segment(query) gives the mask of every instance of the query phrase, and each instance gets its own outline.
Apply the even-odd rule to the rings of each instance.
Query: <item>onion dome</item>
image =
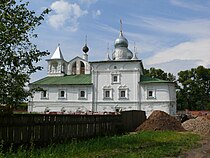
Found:
[[[87,36],[86,34],[85,41],[85,45],[82,49],[85,54],[89,51],[89,49],[87,45]]]
[[[132,59],[133,55],[133,54],[128,48],[128,43],[127,39],[123,36],[122,29],[122,21],[120,18],[120,32],[119,36],[115,41],[115,49],[112,55],[113,60],[125,60]]]
[[[124,37],[122,32],[121,31],[119,36],[115,41],[115,48],[118,47],[128,47],[128,42],[126,38]]]
[[[133,54],[128,48],[128,43],[127,39],[123,36],[122,30],[121,29],[119,36],[115,41],[115,49],[112,55],[113,60],[125,60],[132,59],[133,55]]]
[[[89,47],[88,49],[87,44],[85,44],[85,45],[82,50],[83,50],[84,53],[87,53],[89,51]]]

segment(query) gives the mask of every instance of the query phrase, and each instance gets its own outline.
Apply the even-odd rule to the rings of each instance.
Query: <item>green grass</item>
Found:
[[[34,149],[33,146],[28,150],[21,148],[14,154],[11,150],[6,153],[0,152],[0,157],[9,158],[44,158],[94,158],[98,157],[103,158],[108,158],[112,157],[117,158],[156,158],[161,157],[177,156],[184,151],[190,148],[195,147],[197,141],[201,139],[198,135],[187,133],[181,133],[170,131],[163,131],[165,132],[157,131],[153,131],[149,132],[142,132],[135,134],[131,134],[120,136],[97,138],[85,141],[67,143],[63,144],[55,145],[50,145],[49,147],[40,149]]]

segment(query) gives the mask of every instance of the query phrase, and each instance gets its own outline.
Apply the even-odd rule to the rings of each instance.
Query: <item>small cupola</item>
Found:
[[[59,43],[55,51],[50,59],[47,59],[48,63],[48,76],[64,76],[62,75],[66,74],[66,62],[63,57],[60,47],[60,45]]]
[[[86,35],[85,41],[85,45],[82,49],[83,53],[83,59],[87,61],[88,61],[88,53],[89,49],[87,45],[87,37]]]

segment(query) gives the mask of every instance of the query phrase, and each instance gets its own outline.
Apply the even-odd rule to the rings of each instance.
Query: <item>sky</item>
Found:
[[[166,72],[170,72],[177,76],[178,71],[194,68],[200,65],[210,68],[210,0],[122,0],[29,0],[29,9],[34,11],[39,15],[46,7],[52,10],[49,14],[45,16],[45,19],[40,26],[34,32],[38,34],[38,38],[33,40],[40,50],[48,50],[51,54],[37,64],[45,68],[41,71],[36,73],[31,76],[31,82],[47,76],[47,63],[45,60],[50,58],[59,44],[63,55],[67,62],[77,56],[82,57],[82,48],[85,43],[85,38],[87,35],[87,44],[89,48],[89,61],[105,60],[108,52],[111,55],[113,51],[115,39],[119,36],[120,26],[120,19],[122,19],[122,26],[123,34],[127,39],[129,43],[129,49],[134,53],[134,46],[138,59],[142,60],[144,67],[148,69],[151,67],[160,68]]]

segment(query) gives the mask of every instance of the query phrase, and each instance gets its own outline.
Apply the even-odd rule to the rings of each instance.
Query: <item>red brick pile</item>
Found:
[[[153,111],[153,112],[148,118],[145,122],[138,127],[137,127],[136,131],[144,131],[148,130],[150,131],[163,130],[161,131],[166,130],[180,131],[184,131],[186,130],[182,127],[181,122],[180,122],[174,117],[162,111],[156,110],[157,111]]]

